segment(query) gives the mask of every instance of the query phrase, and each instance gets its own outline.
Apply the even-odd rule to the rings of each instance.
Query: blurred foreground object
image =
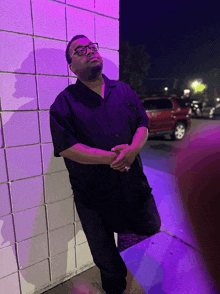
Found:
[[[206,263],[210,274],[214,280],[216,288],[220,291],[220,234],[219,230],[220,224],[220,122],[214,121],[203,122],[196,128],[189,133],[176,147],[181,151],[176,154],[173,160],[176,167],[176,175],[179,188],[180,196],[191,221],[191,224],[201,248],[201,252]]]

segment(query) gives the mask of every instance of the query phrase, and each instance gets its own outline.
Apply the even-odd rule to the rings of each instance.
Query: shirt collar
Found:
[[[102,74],[103,80],[104,78],[105,85],[105,89],[106,89],[108,93],[112,87],[113,89],[116,85],[116,82],[118,81],[108,79],[106,76],[107,75]],[[84,84],[78,79],[77,78],[76,85],[77,87],[80,91],[87,92],[87,93],[92,91],[93,93],[93,91]]]

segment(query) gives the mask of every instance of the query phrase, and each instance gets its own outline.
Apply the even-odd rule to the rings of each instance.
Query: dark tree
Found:
[[[146,91],[146,87],[144,86],[143,81],[148,75],[148,72],[150,65],[149,61],[150,57],[148,53],[146,52],[145,45],[130,46],[130,44],[126,41],[120,40],[119,57],[119,79],[124,82],[130,85],[131,88],[140,95],[144,95]]]

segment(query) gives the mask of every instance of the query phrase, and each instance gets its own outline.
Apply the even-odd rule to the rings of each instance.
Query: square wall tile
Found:
[[[54,280],[59,278],[64,277],[73,272],[76,270],[75,263],[75,249],[71,249],[65,252],[64,252],[52,257],[51,260],[51,265],[52,279]]]
[[[65,227],[60,228],[49,232],[50,248],[50,256],[53,256],[65,251],[66,251],[72,248],[75,248],[75,240],[74,225],[72,224]]]
[[[66,40],[66,36],[65,13],[65,5],[62,4],[58,2],[54,2],[42,0],[32,0],[33,17],[34,27],[34,34],[38,36],[43,36],[45,37]]]
[[[1,249],[0,250],[0,267],[1,269],[0,274],[0,278],[7,276],[18,271],[17,263],[16,258],[15,245],[14,245]]]
[[[15,273],[2,279],[0,279],[0,293],[7,293],[20,294],[20,290],[18,278],[18,273]]]
[[[8,0],[6,1],[1,1],[1,16],[0,29],[3,30],[9,30],[14,32],[18,32],[26,34],[33,34],[31,16],[31,10],[30,1],[28,0],[22,0],[16,1],[12,0]]]
[[[95,12],[109,16],[119,19],[119,7],[120,1],[118,0],[105,1],[101,0],[95,0]]]
[[[29,266],[44,260],[49,257],[48,256],[48,243],[47,234],[45,233],[27,240],[20,242],[17,244],[18,252],[18,257],[19,269],[21,269]]]
[[[0,32],[0,53],[1,51],[0,57],[1,71],[17,72],[30,73],[35,73],[34,57],[33,52],[33,37],[27,36],[11,33],[4,32]]]
[[[10,181],[16,180],[29,177],[37,176],[42,174],[42,167],[41,158],[40,145],[35,145],[37,146],[32,146],[18,147],[6,149],[6,153],[9,173],[9,177]]]
[[[92,12],[89,12],[75,8],[67,6],[67,23],[68,41],[69,41],[76,35],[80,35],[82,34],[89,38],[92,42],[95,42],[94,33],[95,30],[94,15]],[[82,1],[79,2],[82,3]]]
[[[50,129],[50,120],[49,111],[41,111],[39,112],[40,122],[40,127],[41,139],[41,143],[45,143],[52,142],[52,139]]]
[[[90,264],[90,263],[94,262],[93,259],[88,243],[89,242],[84,242],[86,243],[81,244],[76,247],[77,265],[77,269],[79,269],[86,265]]]
[[[37,74],[56,75],[67,76],[68,74],[66,57],[65,59],[66,42],[57,41],[45,39],[37,38],[35,40],[36,68],[37,68]]]
[[[49,230],[53,230],[54,229],[59,228],[66,225],[71,224],[74,222],[73,209],[73,198],[69,198],[69,199],[64,200],[56,202],[57,203],[49,204],[47,205],[48,217],[48,222]]]
[[[0,217],[6,215],[10,214],[11,213],[11,209],[9,192],[8,184],[0,184],[0,204],[1,202],[0,209]]]
[[[43,144],[42,147],[43,165],[43,173],[50,173],[58,171],[62,171],[67,170],[66,166],[65,165],[64,158],[62,157],[55,157],[54,155],[53,148],[53,144],[51,143],[49,144]]]
[[[100,47],[106,47],[104,48],[119,50],[119,20],[117,20],[98,15],[95,16],[96,30],[96,42],[98,42]]]
[[[0,248],[2,248],[11,245],[15,243],[14,230],[12,218],[12,215],[6,215],[8,216],[1,217],[0,220]]]
[[[102,49],[100,49],[99,52],[103,59],[103,74],[104,74],[110,79],[119,80],[119,53],[118,51],[114,51]]]
[[[44,110],[48,110],[55,100],[58,95],[68,86],[68,78],[66,77],[45,76],[44,76],[37,76],[38,86],[38,94],[39,104],[39,108]]]
[[[49,261],[48,259],[43,261],[20,271],[19,270],[19,275],[20,277],[22,294],[31,293],[36,293],[38,289],[42,291],[42,288],[50,283],[49,266]]]
[[[82,0],[66,0],[66,4],[67,4],[77,7],[85,9],[92,11],[94,11],[94,0],[80,1]]]
[[[2,110],[36,110],[38,106],[37,105],[37,100],[36,81],[35,76],[32,75],[22,74],[0,73],[0,93],[2,106]]]
[[[54,202],[67,198],[72,197],[73,193],[69,179],[69,175],[68,171],[61,171],[63,172],[58,172],[47,175],[44,176],[45,180],[45,202],[47,203]],[[73,206],[71,206],[71,209],[73,209]]]
[[[75,223],[76,229],[76,245],[79,245],[85,242],[87,242],[87,239],[82,227],[82,225],[80,221],[78,221]]]
[[[35,236],[43,233],[46,232],[46,223],[45,210],[45,206],[41,206],[39,207],[30,209],[25,211],[19,212],[14,214],[15,228],[17,239],[18,242]]]
[[[40,177],[30,178],[28,179],[11,182],[11,190],[12,206],[13,212],[21,211],[24,210],[38,206],[42,205],[44,202],[43,182],[43,178],[41,175]]]
[[[38,116],[37,112],[15,112],[10,116],[10,120],[8,122],[7,120],[8,114],[11,115],[7,112],[2,114],[2,118],[4,127],[4,131],[5,143],[6,147],[10,147],[22,145],[32,144],[36,144],[40,143],[39,129]]]
[[[5,159],[4,150],[2,149],[0,149],[0,163],[1,161],[0,168],[0,183],[7,182],[8,180],[6,170],[6,166]]]

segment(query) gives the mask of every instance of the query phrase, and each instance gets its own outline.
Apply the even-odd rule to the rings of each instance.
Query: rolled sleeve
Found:
[[[74,135],[75,132],[73,127],[70,123],[67,118],[58,112],[50,109],[50,127],[51,133],[54,149],[54,156],[56,157],[60,157],[59,153],[65,150],[78,143]]]

